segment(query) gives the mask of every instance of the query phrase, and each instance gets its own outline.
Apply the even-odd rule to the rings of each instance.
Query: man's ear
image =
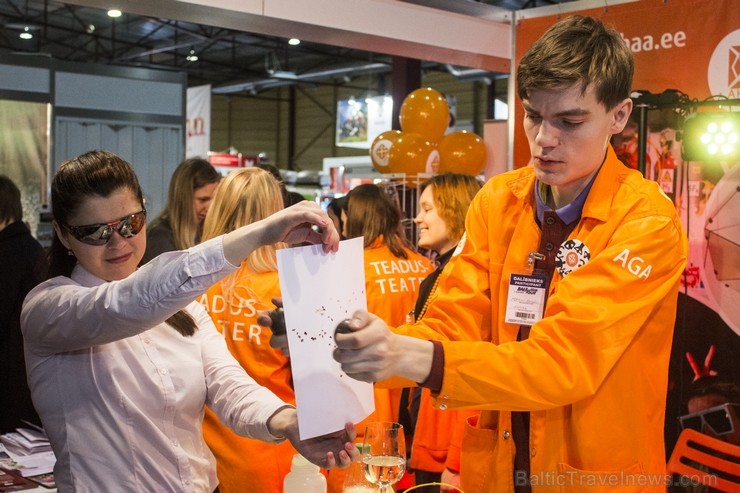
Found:
[[[633,108],[633,102],[631,98],[626,98],[615,106],[612,111],[613,117],[611,132],[611,134],[617,134],[621,133],[627,124]]]
[[[67,232],[53,219],[52,225],[57,236],[60,240],[64,247],[71,251],[71,249],[67,235]]]

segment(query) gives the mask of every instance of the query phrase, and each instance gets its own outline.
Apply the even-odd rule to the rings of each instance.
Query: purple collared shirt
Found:
[[[599,171],[597,171],[587,185],[573,201],[554,211],[558,216],[566,225],[570,225],[580,218],[584,204],[596,177]],[[540,183],[539,180],[535,181],[534,193],[536,200],[536,211],[538,224],[542,224],[544,220],[545,210],[552,210],[543,201],[538,192]]]

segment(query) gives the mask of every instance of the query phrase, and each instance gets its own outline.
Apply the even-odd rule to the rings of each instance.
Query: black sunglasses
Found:
[[[719,436],[731,433],[735,430],[732,407],[735,412],[740,408],[740,404],[726,403],[721,405],[706,409],[695,413],[684,415],[679,418],[682,429],[690,428],[703,433],[703,427],[706,426],[711,429],[714,434]]]
[[[146,210],[144,209],[136,213],[125,216],[115,221],[108,223],[74,226],[63,224],[63,226],[74,238],[83,243],[96,246],[106,244],[110,239],[114,230],[125,238],[130,238],[138,234],[142,229],[146,223]]]

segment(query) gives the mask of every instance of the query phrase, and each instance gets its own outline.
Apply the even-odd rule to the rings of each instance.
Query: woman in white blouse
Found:
[[[146,246],[146,215],[141,187],[131,166],[118,156],[104,151],[93,151],[61,164],[51,186],[54,235],[50,256],[52,278],[36,287],[25,299],[22,316],[28,377],[34,401],[57,458],[55,476],[59,491],[156,492],[184,491],[211,492],[217,487],[215,462],[202,437],[201,424],[206,403],[237,434],[275,443],[287,438],[305,457],[323,467],[346,466],[357,454],[351,443],[356,434],[351,423],[336,433],[305,441],[299,441],[296,410],[259,385],[235,361],[205,310],[194,300],[210,286],[236,269],[247,255],[260,246],[280,241],[293,244],[302,242],[323,243],[325,250],[337,250],[339,237],[327,215],[309,201],[281,211],[268,218],[183,251],[167,252],[137,270]],[[319,225],[321,233],[310,229]]]

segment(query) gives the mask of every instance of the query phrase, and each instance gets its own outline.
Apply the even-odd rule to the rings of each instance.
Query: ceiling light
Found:
[[[275,70],[271,69],[267,71],[273,78],[294,80],[298,78],[295,72],[289,71]]]
[[[189,53],[186,58],[187,61],[194,62],[198,60],[199,58],[195,53],[195,51],[191,49]]]
[[[33,34],[30,32],[30,28],[26,25],[23,30],[19,35],[20,39],[28,40],[33,38]]]
[[[294,46],[298,45],[301,43],[300,39],[295,38],[291,38],[290,40],[289,38],[288,44]]]
[[[120,10],[116,9],[110,9],[109,11],[108,9],[107,15],[112,18],[116,18],[121,17],[122,13]]]

